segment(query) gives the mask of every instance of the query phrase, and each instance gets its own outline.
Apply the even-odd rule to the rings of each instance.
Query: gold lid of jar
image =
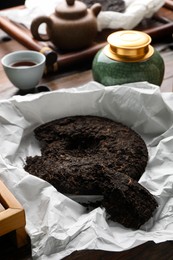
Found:
[[[146,60],[152,56],[154,52],[154,48],[150,45],[151,41],[151,37],[147,34],[143,32],[134,30],[121,30],[123,31],[118,31],[109,35],[107,39],[108,44],[104,49],[104,51],[105,55],[114,60],[126,62],[133,62],[142,61]]]

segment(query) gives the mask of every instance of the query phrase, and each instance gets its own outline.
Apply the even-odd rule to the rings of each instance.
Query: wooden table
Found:
[[[167,241],[167,242],[156,244],[153,242],[148,242],[142,245],[126,251],[118,253],[116,252],[107,252],[100,250],[86,250],[72,253],[72,254],[64,259],[69,260],[79,260],[81,259],[86,260],[91,259],[95,260],[100,259],[108,260],[121,259],[125,260],[132,259],[144,259],[155,260],[157,259],[162,260],[173,259],[173,241]],[[92,80],[91,63],[83,65],[82,63],[78,68],[73,66],[70,70],[55,74],[44,77],[40,83],[45,84],[53,91],[57,89],[64,88],[77,87],[88,82],[88,81]],[[160,50],[160,52],[165,62],[165,74],[163,82],[161,86],[161,92],[169,92],[173,90],[173,52],[169,46],[169,42],[165,39],[160,39],[160,41],[153,45]],[[1,254],[0,259],[19,259],[31,259],[31,251],[30,244],[24,247],[17,249],[13,243],[9,242],[11,239],[9,234],[9,236],[0,237],[0,246]],[[0,100],[8,99],[14,95],[19,94],[17,88],[13,86],[6,76],[4,72],[1,63],[0,65]],[[6,54],[13,51],[27,49],[18,43],[14,40],[4,41],[4,39],[1,39],[0,44],[0,59]]]

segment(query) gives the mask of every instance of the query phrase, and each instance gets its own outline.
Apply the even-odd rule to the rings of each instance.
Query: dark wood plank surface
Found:
[[[148,260],[172,260],[173,256],[172,252],[173,242],[171,241],[166,241],[168,242],[157,244],[153,242],[148,242],[144,244],[134,248],[133,249],[121,252],[110,252],[99,250],[89,250],[77,251],[73,253],[69,256],[65,257],[64,260],[90,260],[88,259],[95,260]]]
[[[169,259],[169,260],[173,259],[173,241],[167,241],[163,243],[157,244],[151,241],[148,242],[130,250],[122,252],[108,252],[100,250],[86,250],[75,252],[65,258],[67,260],[77,260],[81,259],[86,260],[91,259],[95,260],[100,259],[106,260],[121,259],[125,260],[134,259],[165,260]],[[45,84],[53,91],[57,89],[64,88],[77,87],[84,84],[93,79],[92,77],[91,64],[92,60],[87,62],[82,62],[77,66],[73,66],[69,69],[46,76],[41,80],[40,84]],[[165,62],[165,74],[161,89],[162,92],[172,92],[173,88],[173,62],[172,39],[171,35],[173,31],[170,31],[168,37],[157,37],[157,39],[152,45],[159,50]],[[29,242],[26,246],[19,249],[18,250],[13,239],[13,233],[0,238],[0,248],[1,254],[0,259],[16,259],[18,260],[23,259],[27,260],[31,259],[31,246]],[[14,95],[19,94],[18,89],[12,85],[10,81],[7,78],[4,72],[1,63],[0,66],[0,100],[8,99]],[[9,40],[5,37],[3,32],[0,32],[0,60],[5,54],[17,50],[27,49],[25,47],[14,40],[13,39]],[[163,9],[159,12],[162,17],[169,17],[170,20],[173,20],[173,16],[172,11]]]

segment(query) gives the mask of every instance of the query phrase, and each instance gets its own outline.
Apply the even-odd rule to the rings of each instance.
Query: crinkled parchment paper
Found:
[[[58,260],[76,250],[87,249],[98,249],[114,251],[126,250],[151,240],[157,243],[173,239],[173,123],[173,93],[161,93],[159,87],[144,82],[115,86],[105,87],[93,81],[78,88],[64,89],[56,91],[32,95],[18,96],[0,102],[0,178],[24,207],[26,214],[26,229],[31,239],[33,259],[51,259]],[[139,182],[153,194],[158,202],[159,206],[153,217],[138,230],[127,229],[115,222],[107,221],[105,209],[97,208],[88,213],[84,207],[61,194],[46,182],[27,173],[23,168],[26,156],[40,154],[39,145],[33,134],[33,129],[41,124],[54,119],[73,115],[94,115],[106,117],[124,123],[139,133],[146,142],[149,153],[149,161],[145,172]]]
[[[145,18],[150,18],[157,11],[162,7],[165,1],[163,0],[147,0],[143,1],[139,0],[124,0],[126,5],[126,9],[124,13],[115,12],[111,11],[101,11],[97,18],[98,22],[98,29],[99,31],[106,28],[115,29],[120,29],[118,28],[127,29],[132,29],[136,26]],[[57,5],[63,0],[36,0],[38,1],[32,0],[26,0],[25,3],[26,9],[22,10],[16,10],[0,11],[0,15],[5,15],[10,19],[17,22],[22,23],[27,27],[30,28],[31,23],[34,18],[43,15],[48,15],[48,16],[54,12]],[[45,26],[41,26],[39,33],[45,33]]]

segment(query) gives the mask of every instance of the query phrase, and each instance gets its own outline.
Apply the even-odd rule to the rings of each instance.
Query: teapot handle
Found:
[[[50,18],[46,16],[41,16],[36,18],[32,21],[30,29],[33,36],[36,40],[41,41],[49,41],[50,39],[48,35],[41,35],[39,32],[39,26],[43,23],[45,23],[48,27],[52,25],[52,22]]]

